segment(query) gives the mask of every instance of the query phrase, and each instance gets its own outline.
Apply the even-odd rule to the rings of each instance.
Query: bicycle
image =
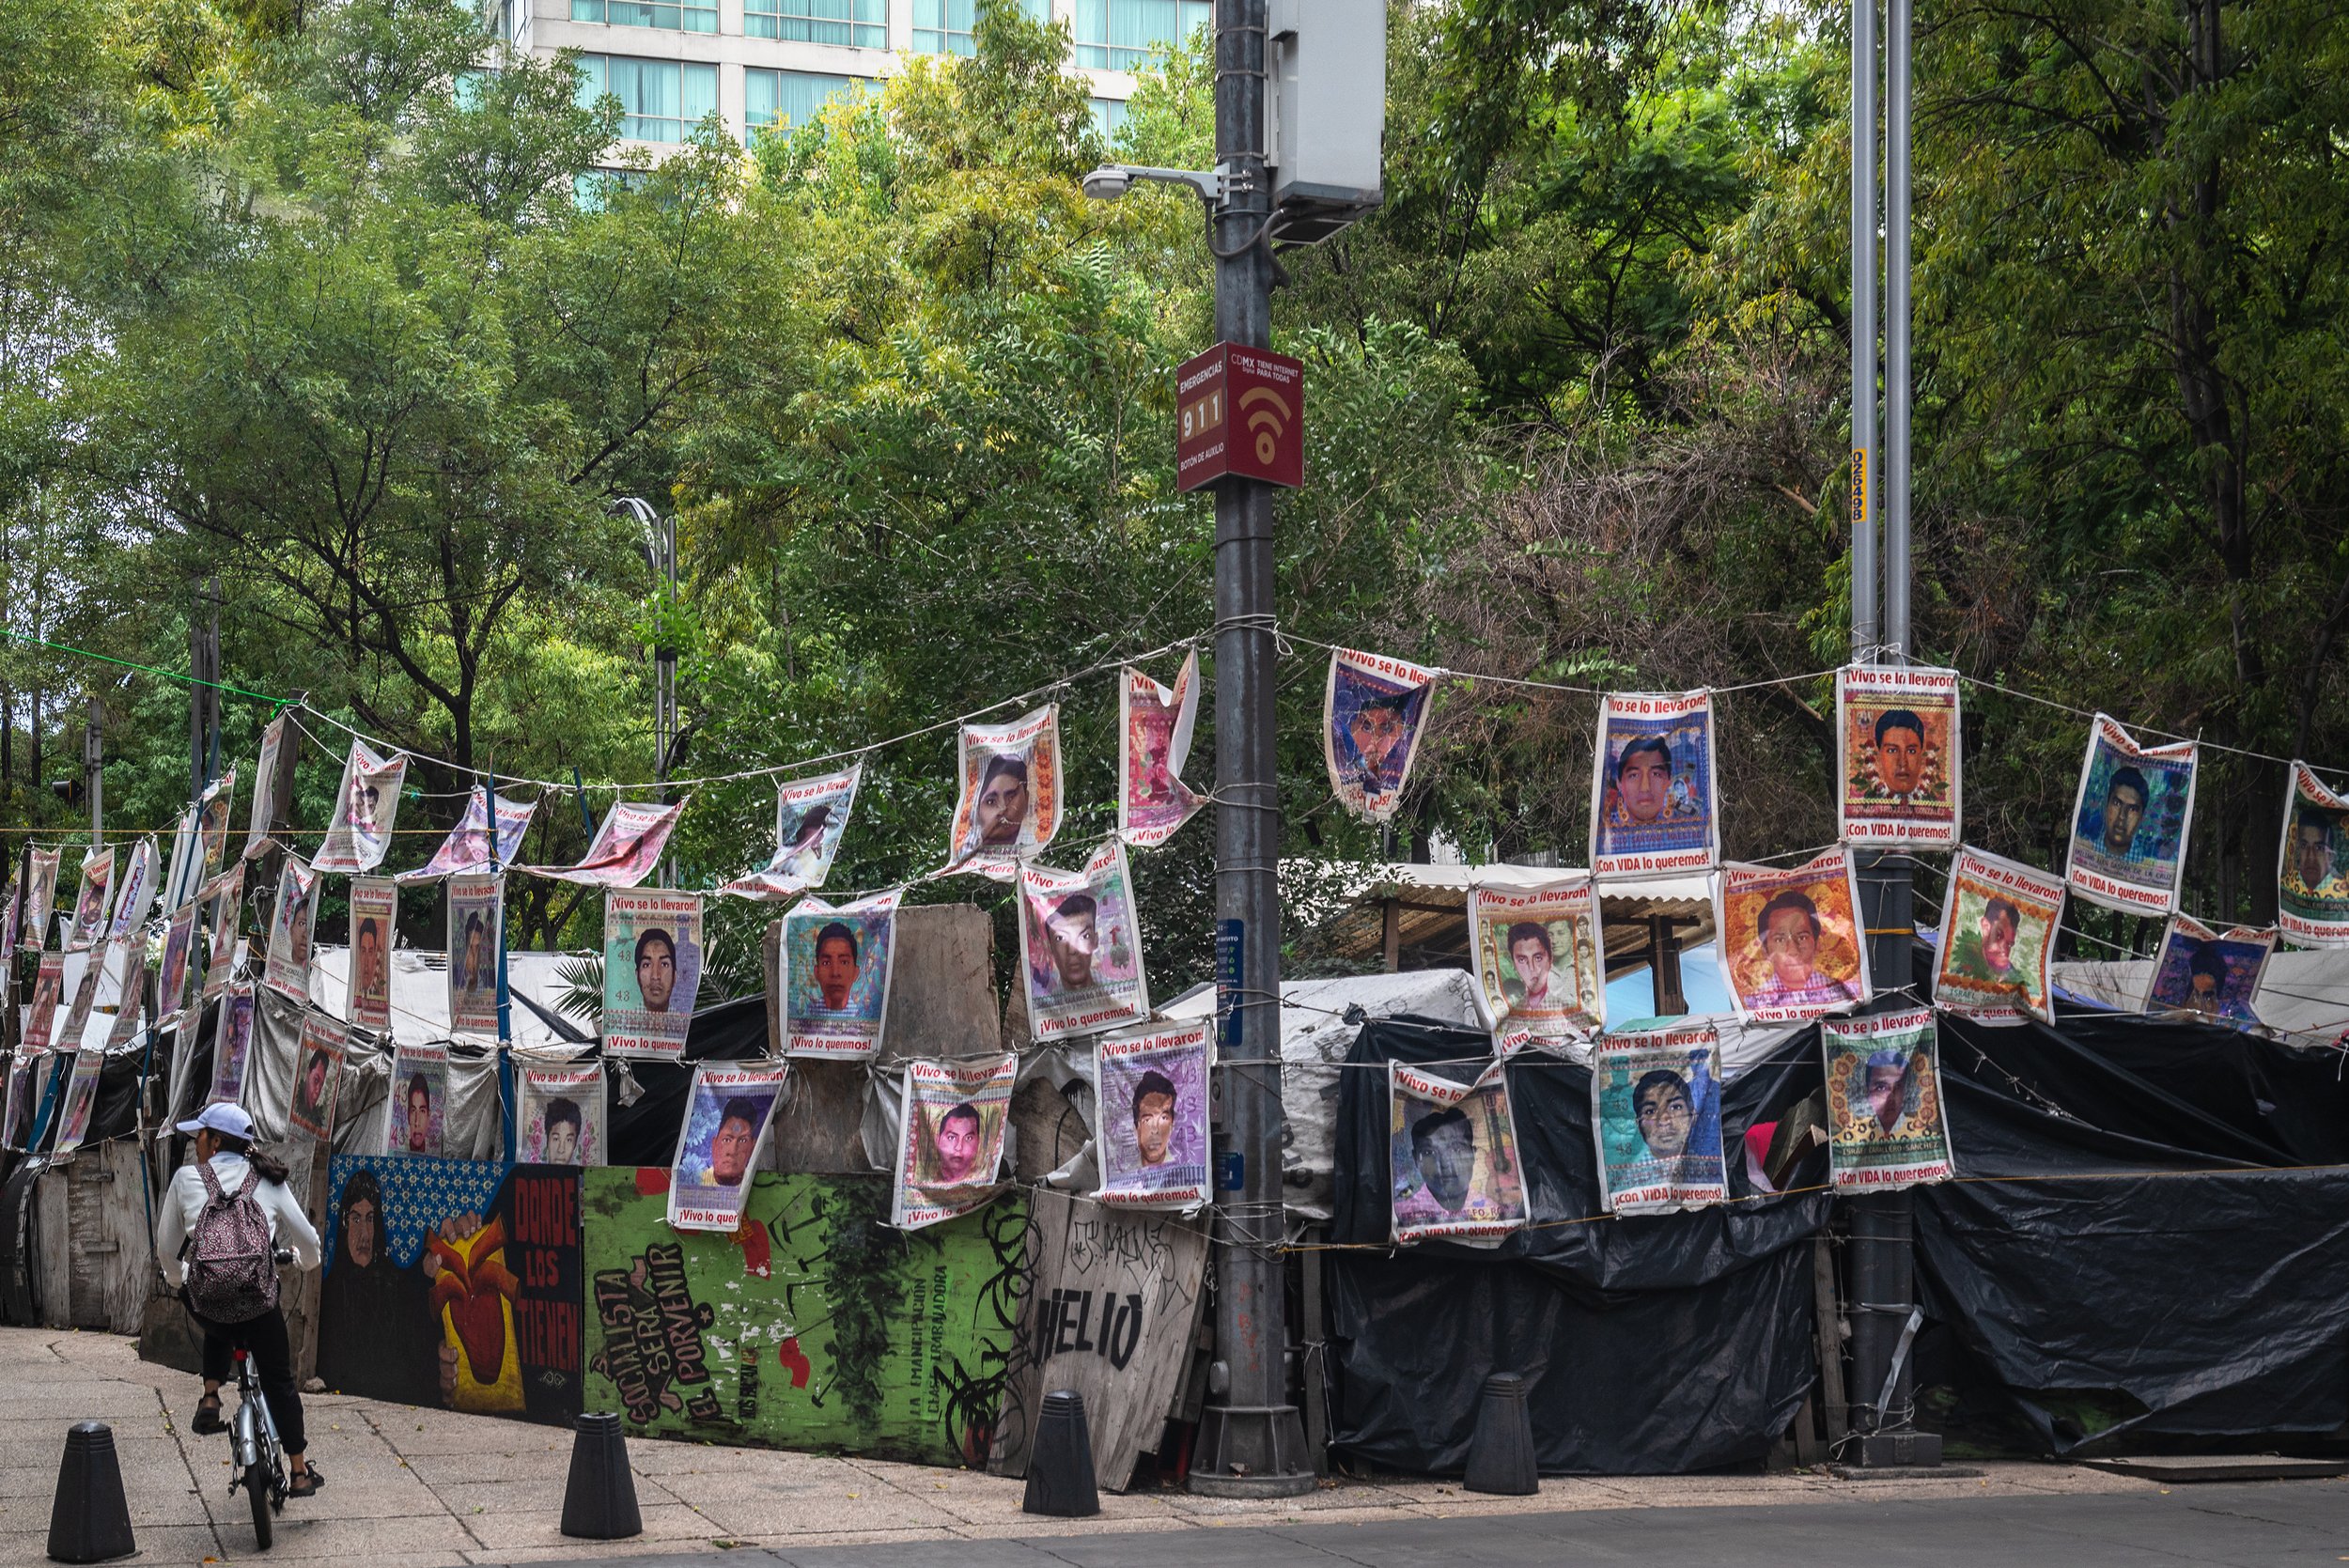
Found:
[[[235,1415],[226,1425],[233,1448],[229,1491],[232,1498],[241,1485],[248,1496],[258,1549],[268,1549],[273,1542],[273,1514],[282,1512],[290,1486],[277,1429],[249,1351],[241,1345],[233,1349],[234,1380],[240,1402]],[[273,1251],[273,1260],[280,1268],[292,1263],[294,1255],[288,1248]]]

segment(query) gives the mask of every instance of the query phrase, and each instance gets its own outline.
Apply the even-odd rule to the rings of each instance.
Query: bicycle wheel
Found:
[[[266,1465],[257,1459],[246,1467],[242,1484],[249,1498],[257,1548],[268,1549],[272,1543],[272,1523],[270,1495],[270,1476]]]

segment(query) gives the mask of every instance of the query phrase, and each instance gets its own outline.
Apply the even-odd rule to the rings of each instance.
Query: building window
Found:
[[[1127,121],[1128,106],[1125,101],[1104,99],[1096,97],[1090,101],[1093,118],[1097,128],[1105,140],[1112,139]]]
[[[915,0],[911,46],[914,53],[971,55],[976,53],[973,35],[977,9],[976,0]],[[1020,9],[1033,20],[1050,22],[1050,0],[1019,0]]]
[[[1079,67],[1133,71],[1149,69],[1152,45],[1178,47],[1202,24],[1211,24],[1212,0],[1074,0],[1074,63]]]
[[[714,34],[717,30],[717,10],[713,0],[704,4],[693,0],[571,0],[571,21]]]
[[[580,101],[590,106],[607,93],[618,97],[625,116],[619,134],[627,138],[663,143],[680,143],[698,122],[717,108],[716,66],[584,54],[580,59]]]
[[[857,86],[859,79],[839,75],[748,68],[745,72],[747,140],[754,140],[759,129],[776,126],[786,128],[803,126],[813,121],[827,101]]]
[[[744,0],[744,34],[751,37],[874,49],[887,49],[886,0]]]

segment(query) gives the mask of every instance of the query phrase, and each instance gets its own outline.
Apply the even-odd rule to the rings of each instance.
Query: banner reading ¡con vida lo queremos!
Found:
[[[1398,1063],[1389,1063],[1391,1210],[1392,1236],[1398,1244],[1437,1237],[1473,1242],[1495,1241],[1524,1226],[1529,1212],[1506,1083],[1506,1063],[1495,1060],[1470,1083],[1455,1082]]]
[[[2073,833],[2064,879],[2074,893],[2094,903],[2129,913],[2167,915],[2174,910],[2186,851],[2195,788],[2198,745],[2191,741],[2154,747],[2139,746],[2121,725],[2100,713],[2094,717],[2076,799]]]
[[[2307,763],[2295,761],[2290,768],[2279,867],[2279,923],[2283,938],[2306,949],[2349,947],[2349,856],[2344,855],[2343,825],[2349,822],[2349,800],[2327,787]]]
[[[1424,727],[1429,692],[1442,671],[1375,653],[1341,648],[1332,650],[1326,686],[1323,734],[1325,760],[1334,796],[1348,812],[1368,822],[1387,822],[1398,809]]]
[[[1615,692],[1600,700],[1593,792],[1592,873],[1601,880],[1650,877],[1710,870],[1719,860],[1714,712],[1709,690],[1672,694]]]
[[[1969,847],[1962,847],[1951,866],[1937,946],[1934,1002],[1952,1014],[1985,1025],[2015,1026],[2032,1018],[2051,1023],[2049,965],[2065,884],[2060,877]]]
[[[1852,1009],[1871,994],[1871,980],[1851,851],[1840,846],[1796,867],[1731,863],[1724,867],[1716,893],[1717,950],[1721,972],[1742,1019],[1765,1022],[1804,1021]]]
[[[1598,1032],[1605,1024],[1605,955],[1595,891],[1589,874],[1575,871],[1535,887],[1470,886],[1469,907],[1470,933],[1480,999],[1504,1055],[1529,1044],[1584,1040]]]
[[[1859,1018],[1829,1020],[1822,1025],[1832,1184],[1841,1191],[1882,1191],[1949,1179],[1954,1174],[1938,1063],[1934,1011],[1922,1008]]]
[[[1603,1200],[1611,1214],[1657,1213],[1719,1203],[1726,1198],[1726,1169],[1720,1110],[1720,1069],[1718,1032],[1709,1026],[1615,1033],[1595,1047],[1592,1057],[1593,1122]]]
[[[1207,1202],[1208,1079],[1212,1059],[1212,1017],[1100,1038],[1095,1048],[1096,1104],[1100,1110],[1098,1202],[1118,1208],[1191,1208]]]
[[[1961,830],[1961,716],[1958,675],[1954,670],[1889,665],[1851,665],[1837,672],[1839,829],[1842,842],[1855,846],[1952,849],[1959,845]]]
[[[2168,1011],[2215,1023],[2254,1027],[2260,1022],[2253,1004],[2263,971],[2279,939],[2278,928],[2233,927],[2221,934],[2182,913],[2170,917],[2149,976],[2143,1009],[2147,1013]]]

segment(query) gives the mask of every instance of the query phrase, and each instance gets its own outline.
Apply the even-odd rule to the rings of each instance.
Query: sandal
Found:
[[[222,1418],[222,1403],[218,1396],[209,1396],[201,1399],[191,1425],[192,1432],[196,1435],[209,1436],[225,1432],[227,1428]]]
[[[288,1498],[301,1498],[312,1496],[325,1483],[325,1478],[318,1467],[314,1464],[307,1467],[303,1474],[294,1479],[287,1491]]]

